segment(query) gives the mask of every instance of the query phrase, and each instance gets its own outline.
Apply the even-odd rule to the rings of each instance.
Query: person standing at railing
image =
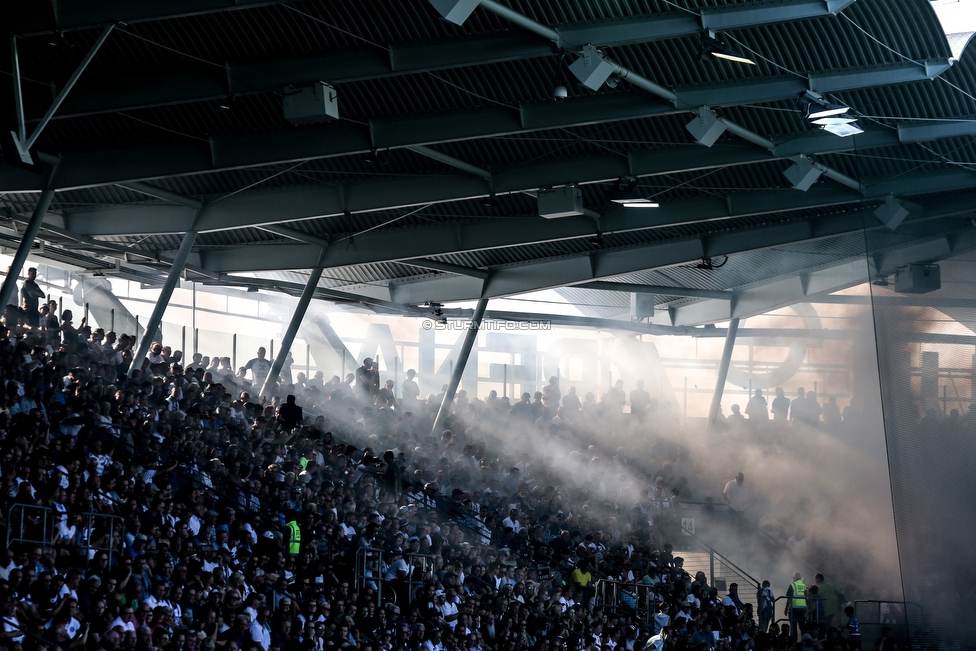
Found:
[[[744,484],[744,473],[738,472],[733,480],[729,481],[724,488],[723,495],[725,501],[732,509],[741,513],[744,512],[751,502],[751,497],[747,488]]]
[[[861,634],[858,620],[856,616],[854,606],[846,606],[844,612],[847,618],[847,622],[843,629],[843,633],[847,639],[850,651],[859,651],[861,644]]]
[[[808,623],[807,628],[808,631],[819,631],[820,636],[825,632],[824,625],[824,607],[823,600],[819,593],[819,588],[816,584],[808,587],[807,592],[807,602],[808,608],[807,619]]]
[[[793,581],[789,586],[786,593],[787,598],[786,603],[785,615],[790,618],[791,630],[791,641],[795,643],[801,625],[805,627],[805,623],[807,616],[807,601],[806,597],[807,589],[800,573],[796,572],[793,576]]]
[[[34,328],[38,328],[40,317],[38,306],[39,300],[45,298],[45,293],[39,286],[36,281],[37,271],[36,267],[30,267],[21,289],[21,299],[26,318],[27,324]]]
[[[818,591],[820,599],[823,605],[823,623],[825,630],[829,631],[834,624],[834,620],[840,612],[840,606],[845,601],[843,596],[835,585],[826,581],[823,574],[819,573],[815,575],[815,581],[818,587]]]
[[[775,615],[774,606],[775,599],[769,580],[764,580],[761,585],[758,595],[759,613],[759,632],[766,632]]]

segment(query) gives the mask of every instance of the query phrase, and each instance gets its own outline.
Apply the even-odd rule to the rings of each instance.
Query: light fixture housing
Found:
[[[596,48],[591,45],[587,45],[582,48],[581,56],[573,63],[569,67],[570,72],[585,86],[595,91],[600,89],[617,68],[602,56]]]
[[[864,132],[856,123],[856,117],[848,114],[851,109],[847,105],[833,103],[823,98],[820,94],[807,90],[800,94],[798,101],[806,117],[815,125],[828,132],[841,137],[847,137]]]
[[[807,116],[810,120],[814,120],[826,118],[833,116],[840,116],[846,113],[850,108],[844,105],[834,104],[828,102],[824,102],[824,105],[814,108]]]
[[[863,130],[854,122],[849,123],[831,124],[820,126],[823,130],[840,137],[847,137],[863,133]]]
[[[833,115],[835,116],[821,117],[820,118],[811,120],[812,123],[817,125],[824,126],[848,124],[856,122],[856,119],[846,115]]]
[[[701,43],[698,58],[699,62],[707,55],[722,59],[750,65],[755,65],[754,61],[730,46],[720,39],[716,33],[711,31],[703,31],[699,34]]]
[[[544,188],[539,190],[537,197],[539,216],[549,219],[583,215],[584,209],[582,199],[582,192],[578,186],[568,185],[557,188]]]
[[[612,199],[611,201],[625,208],[655,208],[659,207],[659,203],[646,198],[623,198],[619,199]]]
[[[636,178],[632,176],[624,176],[616,180],[614,185],[608,194],[608,199],[613,203],[625,208],[655,208],[659,207],[659,203],[648,198],[642,193],[637,188],[638,183]]]
[[[842,104],[838,104],[830,102],[824,98],[818,93],[807,90],[800,94],[799,101],[806,117],[812,121],[833,116],[840,116],[848,112],[851,108]]]
[[[287,87],[282,98],[283,114],[285,119],[293,125],[302,125],[335,120],[339,119],[339,113],[337,99],[337,94],[333,86],[320,81],[308,85],[299,87]]]
[[[818,179],[823,173],[806,156],[800,156],[795,159],[794,165],[784,171],[784,175],[796,189],[806,192]]]
[[[459,25],[463,24],[471,14],[480,5],[480,0],[429,0],[431,4],[440,15],[449,22]]]
[[[693,135],[697,142],[707,147],[711,147],[725,131],[726,127],[708,107],[704,106],[699,108],[697,117],[690,122],[686,124],[686,129]]]
[[[904,220],[910,214],[910,210],[899,200],[893,195],[888,195],[884,203],[874,211],[875,216],[890,230],[894,231]]]

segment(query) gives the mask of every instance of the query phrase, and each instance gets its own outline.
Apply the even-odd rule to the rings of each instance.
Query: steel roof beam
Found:
[[[600,281],[580,284],[575,286],[576,288],[627,293],[638,293],[677,297],[688,297],[703,298],[729,301],[732,297],[732,292],[727,290],[712,290],[696,288],[662,286],[656,285],[647,285],[635,283]]]
[[[521,32],[505,32],[436,41],[387,45],[386,51],[375,48],[264,61],[225,63],[226,75],[207,70],[159,74],[151,77],[105,79],[86,88],[66,104],[62,117],[223,98],[229,95],[274,91],[287,86],[321,80],[334,84],[552,55],[557,46]],[[684,12],[640,15],[547,28],[565,48],[589,44],[611,47],[697,35],[701,29],[738,29],[825,16],[833,13],[822,0],[789,0],[780,3],[754,2],[741,5],[704,9],[700,17]],[[95,4],[68,0],[69,9],[62,10],[59,2],[56,21],[70,26],[91,25],[119,20],[127,23],[279,3],[271,0],[236,3],[225,0],[176,1],[172,10],[162,3],[109,2]],[[84,21],[84,16],[102,16],[102,20]]]
[[[4,28],[5,33],[28,36],[99,27],[109,23],[124,22],[129,24],[237,10],[256,7],[283,4],[292,0],[141,0],[137,3],[130,0],[102,0],[95,2],[84,0],[59,0],[55,3],[29,2],[14,10]]]
[[[855,193],[841,188],[816,188],[804,193],[784,189],[747,193],[729,198],[705,197],[676,202],[651,210],[618,209],[603,216],[599,226],[586,216],[549,220],[539,217],[508,218],[500,220],[445,224],[409,229],[377,230],[344,240],[335,241],[328,247],[322,265],[332,267],[389,262],[456,253],[535,244],[588,237],[603,234],[651,229],[690,223],[855,203],[861,198]],[[207,268],[223,272],[288,269],[296,258],[307,259],[302,246],[269,244],[257,246],[228,247],[201,252]],[[74,219],[67,223],[74,229]]]
[[[717,145],[709,149],[692,145],[661,151],[634,152],[628,160],[618,156],[594,156],[542,162],[497,173],[490,182],[473,176],[445,175],[412,176],[348,184],[342,187],[309,187],[245,193],[208,205],[202,210],[196,226],[201,232],[262,225],[352,213],[385,210],[535,190],[541,187],[611,181],[624,175],[643,176],[674,173],[791,157],[799,149],[811,154],[896,143],[896,135],[887,131],[870,131],[860,136],[843,139],[821,132],[814,132],[775,146],[772,153],[738,145]],[[192,223],[192,210],[169,206],[145,205],[107,208],[67,213],[65,218],[77,232],[88,235],[148,234],[186,231]],[[966,172],[894,180],[866,190],[864,197],[876,197],[894,193],[904,195],[973,187],[974,176]]]
[[[846,296],[818,298],[828,294],[867,282],[878,274],[891,270],[868,263],[866,257],[860,256],[856,259],[810,272],[782,278],[731,292],[732,300],[707,300],[670,308],[669,314],[673,326],[692,326],[735,318],[747,318],[801,302],[842,303],[872,303],[871,297],[850,297]],[[976,230],[969,230],[952,236],[943,235],[889,247],[872,253],[873,260],[898,261],[898,266],[930,262],[934,259],[945,259],[976,248]],[[904,299],[904,304],[925,304],[925,298]],[[875,297],[873,301],[884,302],[887,297]],[[841,299],[858,299],[849,301]]]
[[[405,264],[424,269],[440,271],[457,275],[467,276],[484,279],[491,275],[489,271],[481,269],[461,266],[424,258],[408,260]]]
[[[692,263],[706,256],[728,255],[811,240],[827,238],[880,227],[870,213],[857,212],[853,214],[830,216],[770,226],[751,227],[686,239],[548,260],[537,261],[496,269],[487,280],[463,277],[449,277],[392,284],[389,288],[391,300],[398,303],[447,302],[516,295],[555,287],[581,284],[604,278],[653,269]],[[959,220],[949,218],[939,225],[946,232],[964,231],[971,234],[970,225],[962,226]],[[968,241],[961,237],[956,241]]]
[[[618,93],[582,97],[560,102],[538,102],[522,104],[516,109],[494,107],[372,119],[368,127],[344,122],[246,134],[213,136],[208,143],[187,143],[63,151],[55,185],[59,190],[298,161],[361,154],[378,149],[421,146],[439,143],[526,133],[542,130],[676,114],[702,105],[717,106],[776,101],[794,98],[806,86],[800,79],[781,77],[674,89],[685,109],[640,93]],[[28,191],[40,189],[37,178],[22,170],[0,164],[0,191]],[[918,65],[911,63],[879,67],[875,85],[891,86],[891,69],[900,69],[903,82],[915,81]],[[870,68],[847,71],[870,80]],[[847,148],[850,139],[834,138],[837,147]],[[840,70],[830,76],[842,80],[846,73]]]
[[[912,122],[899,124],[897,129],[899,142],[904,143],[911,143],[928,141],[945,138],[964,137],[976,135],[976,120],[971,117],[945,122],[926,122],[916,123]]]

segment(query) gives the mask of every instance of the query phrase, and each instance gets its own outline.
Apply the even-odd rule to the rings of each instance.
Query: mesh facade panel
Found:
[[[976,358],[974,354],[976,319],[976,283],[972,272],[976,269],[976,256],[969,254],[940,262],[941,289],[921,294],[896,292],[894,286],[871,286],[894,516],[905,598],[909,603],[907,624],[917,647],[934,648],[947,637],[966,646],[976,632],[976,622],[971,615],[976,559],[971,548],[976,522],[976,410],[970,410],[976,399]]]

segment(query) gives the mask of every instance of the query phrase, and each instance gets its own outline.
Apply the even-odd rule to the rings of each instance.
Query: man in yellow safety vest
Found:
[[[300,553],[301,545],[301,529],[297,521],[297,515],[295,512],[291,512],[286,525],[289,535],[289,554],[292,556],[296,556]]]
[[[791,636],[792,642],[796,642],[800,627],[805,623],[807,612],[807,602],[806,598],[807,590],[800,573],[796,572],[793,576],[793,581],[789,586],[786,593],[787,599],[785,615],[790,619]]]

